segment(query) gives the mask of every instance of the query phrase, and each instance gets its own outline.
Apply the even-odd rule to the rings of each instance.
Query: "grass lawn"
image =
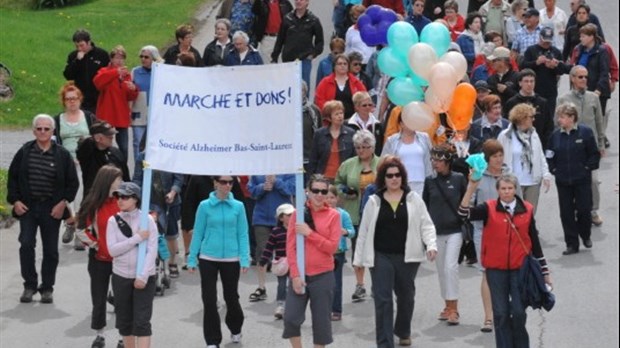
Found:
[[[74,48],[71,38],[75,30],[79,28],[87,29],[96,45],[108,51],[118,44],[122,44],[128,52],[127,66],[131,68],[139,64],[139,50],[143,45],[152,44],[159,47],[163,56],[164,49],[174,42],[174,32],[177,25],[182,23],[191,22],[195,13],[201,5],[212,0],[153,0],[147,1],[125,0],[91,0],[81,5],[49,10],[36,11],[7,5],[18,1],[0,0],[0,62],[12,70],[11,85],[15,92],[15,98],[8,102],[0,103],[0,128],[20,128],[29,126],[33,116],[39,113],[57,114],[62,109],[57,92],[65,81],[63,72],[67,56]]]
[[[0,222],[4,218],[10,216],[10,206],[6,201],[7,193],[7,189],[8,171],[5,169],[0,169]]]

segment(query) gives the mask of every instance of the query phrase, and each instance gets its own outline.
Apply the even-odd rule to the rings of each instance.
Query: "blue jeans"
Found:
[[[140,143],[147,130],[146,126],[132,126],[133,138],[133,148],[134,160],[137,159],[140,153]]]
[[[519,270],[509,270],[487,269],[486,274],[491,295],[495,333],[496,346],[503,348],[529,348],[529,336],[526,329],[526,323],[527,315],[520,296],[518,284],[519,274]]]
[[[126,163],[127,162],[128,162],[128,128],[115,128],[118,132],[116,135],[115,139],[119,149],[123,155]]]
[[[394,348],[394,334],[400,338],[407,338],[411,336],[411,326],[415,300],[415,279],[420,263],[404,263],[404,254],[386,254],[375,251],[375,264],[370,270],[372,281],[372,291],[374,296],[375,310],[376,342],[378,348]],[[393,292],[396,296],[396,317],[394,320],[394,309]]]
[[[301,59],[302,74],[302,78],[306,83],[309,89],[310,89],[311,84],[310,83],[310,77],[312,66],[312,59],[303,59],[302,61]]]
[[[334,254],[334,260],[335,266],[334,270],[335,282],[334,293],[334,297],[332,305],[332,312],[338,313],[342,313],[342,297],[343,275],[343,266],[346,261],[345,252]]]
[[[28,205],[29,210],[19,218],[20,224],[20,231],[18,239],[20,243],[19,253],[21,270],[21,274],[24,281],[23,285],[25,289],[45,291],[53,291],[57,267],[59,262],[59,253],[58,249],[59,229],[61,220],[54,219],[50,214],[54,204],[50,200],[42,202],[33,202]],[[38,227],[41,231],[41,236],[43,255],[41,266],[41,273],[42,283],[38,288],[38,275],[36,270],[35,259],[36,236]]]

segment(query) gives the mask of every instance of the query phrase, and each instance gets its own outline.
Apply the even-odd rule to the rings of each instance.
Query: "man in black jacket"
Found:
[[[101,167],[107,164],[113,165],[122,170],[123,176],[123,181],[130,181],[129,170],[124,157],[118,148],[112,146],[114,136],[117,132],[115,128],[105,121],[101,121],[93,124],[90,128],[91,137],[83,139],[78,145],[76,156],[81,167],[82,171],[84,198],[88,194],[98,171]]]
[[[523,69],[518,76],[518,81],[520,88],[519,92],[514,96],[508,100],[504,109],[505,117],[507,117],[511,109],[518,104],[525,103],[531,105],[536,109],[536,113],[533,125],[541,140],[544,149],[546,149],[548,140],[554,129],[553,111],[549,109],[547,100],[535,93],[536,77],[536,73],[530,69]]]
[[[278,33],[282,22],[283,22],[285,15],[291,12],[293,8],[289,0],[255,0],[251,11],[255,15],[252,30],[253,35],[252,40],[254,45],[258,45],[259,52],[264,62],[270,61],[270,55],[273,51]]]
[[[89,32],[83,29],[79,29],[73,34],[73,39],[76,49],[68,55],[67,62],[63,73],[66,80],[71,80],[75,81],[75,85],[80,89],[84,97],[80,108],[96,114],[97,101],[99,93],[92,80],[100,68],[108,66],[110,61],[108,52],[96,46],[91,40]]]
[[[40,114],[33,119],[33,132],[36,139],[26,143],[18,151],[11,162],[8,174],[8,190],[7,201],[13,205],[13,215],[20,220],[19,250],[21,273],[24,283],[24,289],[19,302],[26,303],[32,302],[33,296],[36,292],[41,292],[41,303],[53,303],[53,289],[59,257],[58,249],[59,229],[61,220],[68,217],[67,204],[75,198],[79,185],[77,174],[73,159],[68,151],[51,140],[55,125],[54,119],[50,115]],[[41,273],[42,283],[38,285],[38,277],[35,264],[35,250],[37,229],[41,229],[41,239],[43,250]]]
[[[291,62],[298,59],[302,61],[302,77],[308,86],[311,86],[310,81],[310,74],[312,67],[312,60],[320,55],[324,49],[323,29],[318,17],[308,10],[309,0],[296,0],[294,11],[289,12],[284,18],[280,27],[274,49],[271,55],[271,61],[276,63],[281,53],[283,62]]]
[[[561,75],[569,73],[571,65],[563,62],[561,51],[552,45],[554,36],[553,28],[545,27],[541,29],[538,44],[530,46],[525,52],[521,64],[521,69],[532,69],[536,74],[535,92],[547,100],[549,110],[554,113],[558,91],[558,80]]]

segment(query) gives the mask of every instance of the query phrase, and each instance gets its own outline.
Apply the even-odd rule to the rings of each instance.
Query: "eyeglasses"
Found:
[[[397,178],[401,178],[401,173],[399,172],[395,173],[386,173],[385,176],[387,179]]]
[[[577,75],[573,77],[576,77],[574,78],[581,79],[587,79],[588,77],[588,75]]]
[[[218,180],[218,183],[222,185],[230,185],[232,186],[234,181],[235,180]]]
[[[372,107],[375,105],[371,103],[366,103],[368,104],[360,104],[360,107]]]
[[[144,59],[150,59],[151,57],[147,55],[140,55],[139,58]]]
[[[362,64],[358,62],[355,62],[350,64],[353,66],[361,66]]]
[[[326,195],[329,193],[328,189],[321,189],[311,188],[310,190],[313,194],[317,194]]]
[[[363,150],[371,149],[372,147],[368,145],[363,145],[365,146],[355,146],[356,151],[357,150],[360,150],[365,149]]]
[[[80,99],[77,97],[66,97],[65,96],[64,101],[77,101]]]
[[[51,130],[51,128],[49,127],[36,127],[35,129],[40,132],[47,132]]]

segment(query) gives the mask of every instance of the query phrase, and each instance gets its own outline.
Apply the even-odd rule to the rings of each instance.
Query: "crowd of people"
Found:
[[[536,10],[532,1],[470,0],[466,17],[460,15],[457,1],[405,0],[334,0],[333,33],[329,46],[330,54],[318,64],[315,86],[309,81],[313,60],[323,52],[323,23],[308,9],[309,0],[223,0],[215,25],[215,38],[201,52],[192,45],[193,27],[184,23],[175,30],[176,42],[161,55],[153,44],[139,49],[140,65],[130,70],[124,64],[128,52],[119,44],[109,52],[97,47],[86,30],[78,29],[72,37],[76,49],[68,55],[64,75],[68,81],[59,92],[62,111],[54,117],[40,113],[32,121],[33,138],[16,153],[9,170],[7,199],[20,223],[20,265],[25,287],[19,301],[28,304],[39,291],[42,303],[52,303],[61,224],[64,219],[63,243],[73,243],[76,250],[88,249],[88,271],[91,281],[93,348],[105,347],[106,301],[113,302],[120,339],[118,347],[150,347],[153,298],[158,287],[156,263],[173,279],[181,276],[180,268],[200,275],[204,339],[209,348],[221,346],[223,338],[218,308],[217,281],[221,278],[226,306],[225,322],[233,342],[241,342],[244,320],[243,306],[238,289],[240,275],[256,265],[257,289],[247,296],[250,303],[267,300],[266,278],[271,270],[278,280],[274,318],[283,320],[283,336],[294,348],[301,347],[301,328],[309,301],[315,348],[333,343],[331,322],[343,320],[343,272],[350,243],[355,283],[352,302],[367,300],[366,269],[370,270],[377,347],[386,348],[411,345],[416,275],[422,261],[436,261],[442,307],[437,319],[459,325],[459,264],[464,257],[481,270],[482,332],[495,332],[497,347],[529,347],[525,310],[515,282],[524,257],[531,252],[539,261],[549,287],[552,283],[534,219],[541,189],[547,192],[555,175],[566,248],[564,255],[578,254],[581,245],[592,249],[591,228],[602,224],[597,169],[609,143],[605,133],[608,117],[607,102],[618,80],[618,64],[612,48],[605,43],[601,24],[584,0],[571,0],[570,17],[551,0]],[[303,143],[306,197],[296,197],[295,175],[204,176],[154,171],[147,229],[138,227],[152,63],[163,63],[194,67],[257,65],[279,62],[302,61]],[[391,79],[378,68],[377,57],[382,47],[367,47],[355,23],[371,4],[390,8],[419,32],[433,20],[447,25],[452,39],[451,50],[463,53],[469,66],[461,81],[472,82],[478,94],[470,129],[454,131],[444,113],[428,133],[411,129],[402,120],[401,109],[390,101],[385,88]],[[480,152],[489,166],[478,181],[470,177],[466,159]],[[34,260],[37,228],[41,230],[43,253],[40,283]],[[297,263],[297,235],[304,236],[306,259],[304,279]],[[569,74],[571,92],[558,96],[558,80],[562,74]],[[139,244],[146,244],[146,259],[140,273],[136,268]],[[304,222],[297,221],[294,200],[305,199]],[[473,240],[464,239],[463,226],[472,222]],[[132,149],[129,144],[129,127],[133,135]],[[131,153],[136,165],[127,166]],[[176,242],[181,233],[183,248]],[[314,87],[314,101],[308,98]],[[175,257],[182,250],[182,261]]]

